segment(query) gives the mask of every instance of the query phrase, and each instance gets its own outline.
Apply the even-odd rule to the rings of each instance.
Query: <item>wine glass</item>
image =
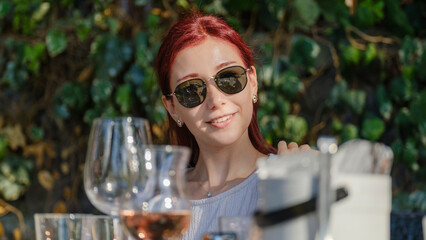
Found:
[[[81,214],[75,214],[71,213],[67,214],[47,213],[36,213],[34,216],[36,239],[39,240],[49,240],[47,239],[56,240],[74,239],[87,240],[114,240],[113,227],[113,222],[111,217],[103,215]]]
[[[132,185],[137,186],[144,186],[144,192],[130,190],[122,201],[120,212],[120,216],[127,233],[137,239],[151,240],[174,239],[182,236],[189,226],[191,215],[191,206],[185,192],[185,178],[186,168],[190,155],[190,151],[189,147],[165,145],[154,145],[146,147],[143,151],[144,160],[146,171],[151,171],[151,177],[146,178],[136,177]]]
[[[131,117],[117,117],[115,118],[98,118],[94,120],[89,139],[84,172],[84,188],[89,200],[97,209],[106,214],[111,215],[114,219],[114,232],[116,236],[123,236],[122,230],[119,221],[119,211],[120,201],[129,188],[133,188],[132,184],[133,176],[143,177],[150,173],[144,172],[139,172],[138,164],[142,161],[141,149],[144,145],[151,144],[151,136],[149,123],[146,119]]]

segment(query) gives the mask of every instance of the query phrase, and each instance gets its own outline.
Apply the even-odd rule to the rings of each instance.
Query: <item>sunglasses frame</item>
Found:
[[[246,86],[248,81],[247,72],[251,70],[251,68],[245,68],[242,66],[235,65],[237,66],[232,66],[226,67],[220,70],[214,75],[210,77],[206,81],[201,78],[197,78],[189,79],[183,82],[178,84],[175,88],[175,90],[171,93],[166,95],[166,97],[171,97],[176,94],[176,90],[180,85],[185,83],[189,81],[197,80],[201,80],[203,83],[204,88],[206,88],[206,95],[200,103],[194,106],[190,106],[190,107],[183,105],[178,99],[179,104],[187,108],[193,108],[200,105],[205,101],[207,94],[207,86],[206,82],[212,80],[213,78],[217,88],[222,92],[226,94],[230,94],[231,95],[236,94],[244,90]],[[227,69],[234,68],[236,67],[241,68],[243,71],[240,76],[246,75],[246,79],[245,84],[240,90],[234,93],[227,93],[220,88],[218,82],[217,75]]]

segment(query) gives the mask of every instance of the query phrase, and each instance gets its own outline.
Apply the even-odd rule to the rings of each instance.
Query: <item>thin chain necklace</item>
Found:
[[[198,181],[198,182],[204,191],[207,192],[207,196],[208,198],[212,197],[212,194],[210,190],[210,183],[209,186],[209,190],[207,191],[204,187],[200,181]],[[207,182],[209,183],[208,180]]]

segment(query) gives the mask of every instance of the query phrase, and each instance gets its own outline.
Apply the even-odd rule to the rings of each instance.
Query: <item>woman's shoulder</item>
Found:
[[[258,179],[257,172],[254,172],[248,177],[240,183],[233,187],[225,191],[214,196],[195,200],[191,200],[192,205],[198,205],[213,204],[217,203],[224,202],[224,200],[236,200],[240,198],[243,199],[252,195],[257,197],[257,185]]]

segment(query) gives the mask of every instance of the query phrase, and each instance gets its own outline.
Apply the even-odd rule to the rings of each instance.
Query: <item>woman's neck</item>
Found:
[[[257,150],[251,143],[248,138],[248,143],[222,147],[200,146],[200,152],[197,164],[189,176],[189,181],[194,181],[207,182],[207,185],[213,188],[221,186],[228,182],[238,179],[244,179],[251,175],[257,168],[256,161],[258,158],[264,155]]]

